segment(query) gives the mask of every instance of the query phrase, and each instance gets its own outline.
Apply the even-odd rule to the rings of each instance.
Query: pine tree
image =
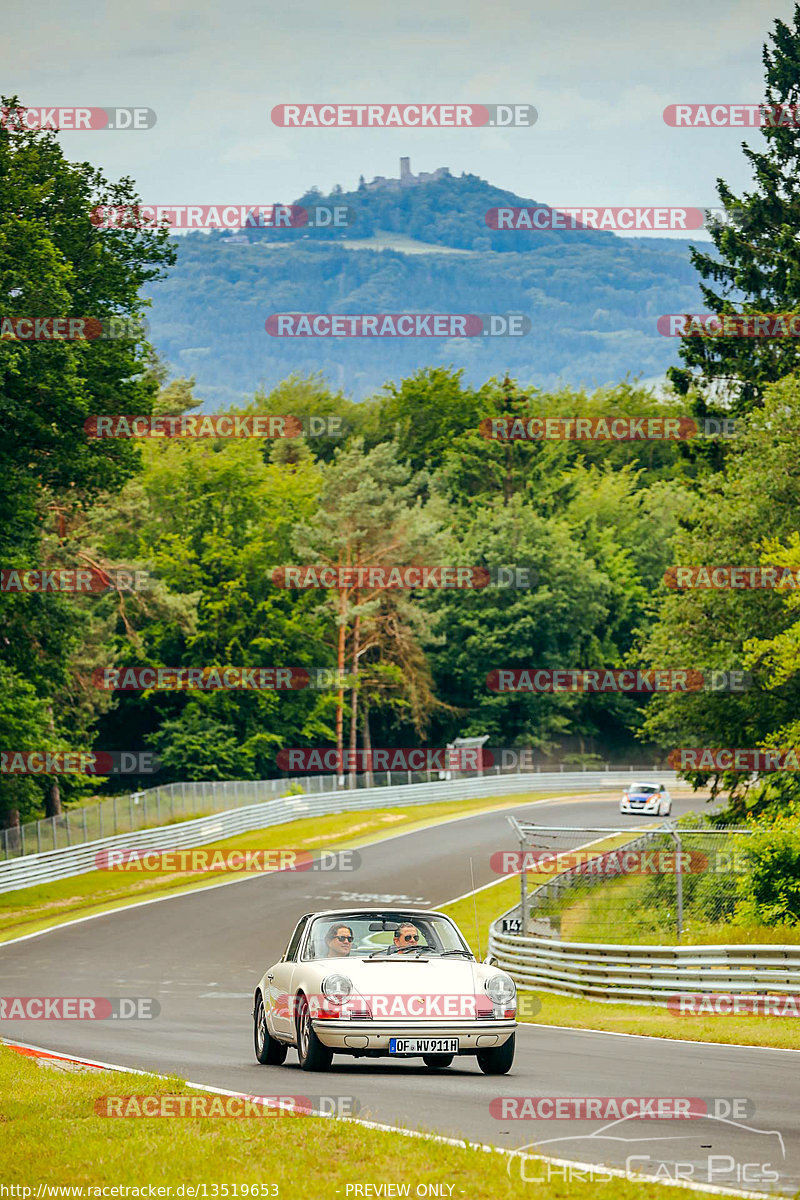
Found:
[[[692,248],[692,262],[705,282],[700,286],[708,310],[715,313],[789,313],[800,310],[800,5],[795,4],[793,29],[778,19],[763,52],[767,93],[761,107],[765,148],[759,151],[742,142],[742,150],[753,170],[757,190],[737,198],[723,179],[717,179],[717,190],[727,218],[712,225],[711,236],[717,253]],[[800,367],[800,341],[793,337],[741,337],[695,334],[683,337],[680,352],[685,366],[668,370],[676,390],[683,395],[696,385],[695,412],[701,417],[721,406],[740,415],[761,404],[765,386]]]

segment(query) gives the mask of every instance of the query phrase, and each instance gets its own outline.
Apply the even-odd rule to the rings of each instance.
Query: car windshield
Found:
[[[377,961],[403,960],[450,954],[452,959],[474,957],[453,924],[442,916],[397,911],[376,910],[355,913],[344,911],[340,914],[317,917],[312,921],[309,935],[306,939],[301,959],[305,961],[322,958],[343,957],[335,951],[350,948],[349,958],[365,959],[375,955]],[[400,933],[400,944],[406,953],[399,953],[394,937],[396,931]],[[349,936],[352,932],[353,942],[338,940]],[[414,928],[399,928],[407,923]],[[414,940],[415,931],[419,940]]]
[[[640,784],[642,785],[633,785],[632,791],[638,794],[648,795],[655,794],[658,788],[654,785]]]

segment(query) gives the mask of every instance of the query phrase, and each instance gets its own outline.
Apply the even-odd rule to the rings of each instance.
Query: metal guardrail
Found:
[[[519,986],[611,1003],[620,1002],[664,1006],[670,996],[689,993],[711,994],[721,992],[738,995],[771,993],[790,994],[800,993],[800,944],[722,944],[671,946],[568,942],[546,936],[502,932],[502,922],[523,914],[519,903],[491,923],[489,935],[489,952],[498,967],[509,972]],[[558,896],[575,885],[579,873],[571,867],[531,892],[531,902],[539,893]],[[636,848],[668,828],[663,825],[626,845],[626,849]]]
[[[171,825],[115,835],[74,846],[10,859],[0,864],[0,894],[89,872],[95,869],[97,852],[117,845],[145,849],[188,849],[243,833],[303,818],[323,816],[332,813],[525,793],[558,790],[572,791],[595,790],[600,786],[620,786],[630,778],[628,771],[600,772],[560,772],[474,777],[415,784],[334,791],[317,795],[291,795]],[[674,772],[663,772],[665,782],[676,780]],[[282,781],[288,788],[292,781]]]
[[[197,782],[175,782],[128,794],[117,794],[99,802],[65,810],[60,814],[0,830],[0,860],[74,846],[108,837],[279,798],[298,788],[307,793],[317,793],[352,790],[350,780],[331,774],[261,780],[220,780]],[[433,769],[428,771],[395,770],[374,774],[370,787],[388,787],[440,781],[444,776]],[[614,767],[609,764],[601,764],[591,770],[617,773],[623,771],[652,775],[654,768],[635,766]],[[502,769],[498,766],[479,772],[479,778],[520,773],[518,764],[515,771]],[[366,790],[368,777],[357,774],[354,784],[358,790]],[[565,766],[545,769],[544,774],[563,773]],[[567,766],[568,773],[575,774],[579,769]]]
[[[558,942],[547,938],[499,933],[496,922],[490,929],[489,952],[500,968],[508,971],[520,986],[609,1002],[624,1002],[664,1006],[668,997],[687,992],[710,994],[718,992],[737,994],[771,993],[790,994],[800,992],[800,945],[707,945],[671,947]]]

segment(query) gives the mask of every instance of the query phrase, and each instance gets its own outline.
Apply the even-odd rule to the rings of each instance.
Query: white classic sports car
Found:
[[[283,1064],[290,1046],[296,1047],[301,1068],[310,1071],[327,1070],[335,1052],[357,1057],[421,1058],[431,1070],[449,1067],[455,1056],[474,1055],[484,1074],[504,1074],[510,1070],[514,1059],[516,1019],[516,986],[508,974],[476,960],[454,922],[443,913],[410,909],[342,908],[302,916],[280,961],[266,971],[254,992],[254,1051],[260,1064]]]

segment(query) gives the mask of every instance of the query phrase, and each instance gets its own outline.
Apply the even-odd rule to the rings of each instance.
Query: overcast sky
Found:
[[[718,175],[740,190],[751,183],[739,145],[744,137],[758,144],[760,133],[738,129],[677,129],[666,126],[661,113],[670,102],[754,103],[763,97],[762,45],[776,17],[790,21],[793,5],[787,0],[682,0],[642,5],[616,0],[493,0],[407,0],[401,5],[363,0],[298,0],[284,7],[258,0],[224,4],[200,0],[140,0],[87,6],[82,0],[47,0],[29,6],[3,1],[2,89],[28,105],[143,105],[157,111],[157,125],[152,130],[63,133],[67,156],[96,162],[112,179],[129,173],[148,204],[290,202],[312,185],[356,187],[359,175],[398,175],[398,157],[409,154],[413,170],[473,172],[504,188],[552,205],[712,205]],[[269,114],[276,103],[367,102],[531,103],[540,113],[535,127],[514,129],[298,130],[275,128]]]

